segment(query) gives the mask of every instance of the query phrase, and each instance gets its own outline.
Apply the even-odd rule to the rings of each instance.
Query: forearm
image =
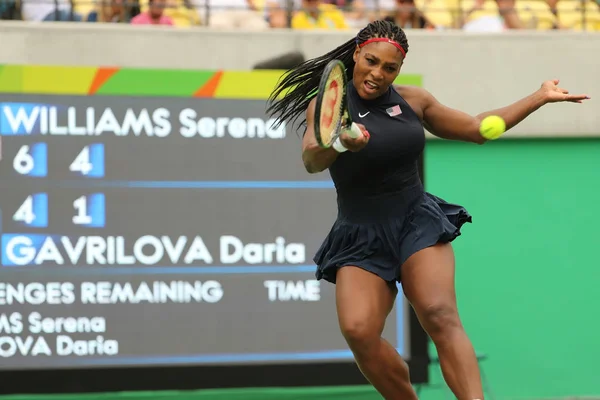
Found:
[[[587,95],[583,94],[572,95],[566,90],[558,87],[559,80],[555,79],[544,82],[539,90],[524,98],[506,107],[488,111],[475,116],[447,107],[438,102],[430,93],[421,88],[411,89],[412,92],[405,89],[405,93],[416,97],[424,103],[423,110],[423,121],[426,128],[432,133],[442,138],[483,144],[487,141],[480,133],[481,122],[487,117],[494,115],[503,119],[508,131],[544,105],[550,103],[563,102],[580,103],[591,98]]]
[[[479,114],[476,117],[480,123],[485,117],[492,115],[499,116],[505,120],[507,130],[511,129],[545,104],[545,98],[543,93],[538,90],[530,95],[508,106]]]
[[[310,144],[305,147],[302,153],[303,162],[306,169],[310,174],[321,172],[330,167],[337,158],[339,154],[337,151],[332,148],[322,148],[316,143]]]

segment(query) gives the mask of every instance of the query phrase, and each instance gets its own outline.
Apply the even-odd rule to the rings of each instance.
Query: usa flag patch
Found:
[[[395,106],[389,108],[385,111],[392,117],[403,114],[402,113],[402,111],[399,105],[395,105]]]

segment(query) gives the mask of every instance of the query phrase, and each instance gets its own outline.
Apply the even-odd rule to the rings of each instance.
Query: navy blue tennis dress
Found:
[[[317,266],[316,278],[335,283],[337,268],[350,265],[360,267],[377,275],[390,283],[401,280],[401,266],[413,253],[441,242],[450,242],[460,235],[461,225],[472,220],[470,214],[461,206],[452,204],[424,191],[418,172],[418,159],[425,146],[425,133],[421,120],[408,104],[393,87],[377,99],[363,100],[351,82],[348,86],[349,111],[353,120],[365,126],[370,134],[370,141],[360,152],[342,152],[329,168],[337,193],[338,215],[329,233],[313,259]]]

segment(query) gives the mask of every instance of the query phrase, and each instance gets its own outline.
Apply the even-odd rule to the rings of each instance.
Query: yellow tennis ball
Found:
[[[480,134],[485,138],[489,140],[494,140],[500,137],[506,130],[506,123],[502,118],[498,116],[493,115],[487,117],[483,119],[480,125]]]

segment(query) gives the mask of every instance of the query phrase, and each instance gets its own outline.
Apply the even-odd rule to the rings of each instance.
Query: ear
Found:
[[[357,45],[353,54],[353,59],[354,63],[357,63],[359,57],[360,51],[360,47]]]

